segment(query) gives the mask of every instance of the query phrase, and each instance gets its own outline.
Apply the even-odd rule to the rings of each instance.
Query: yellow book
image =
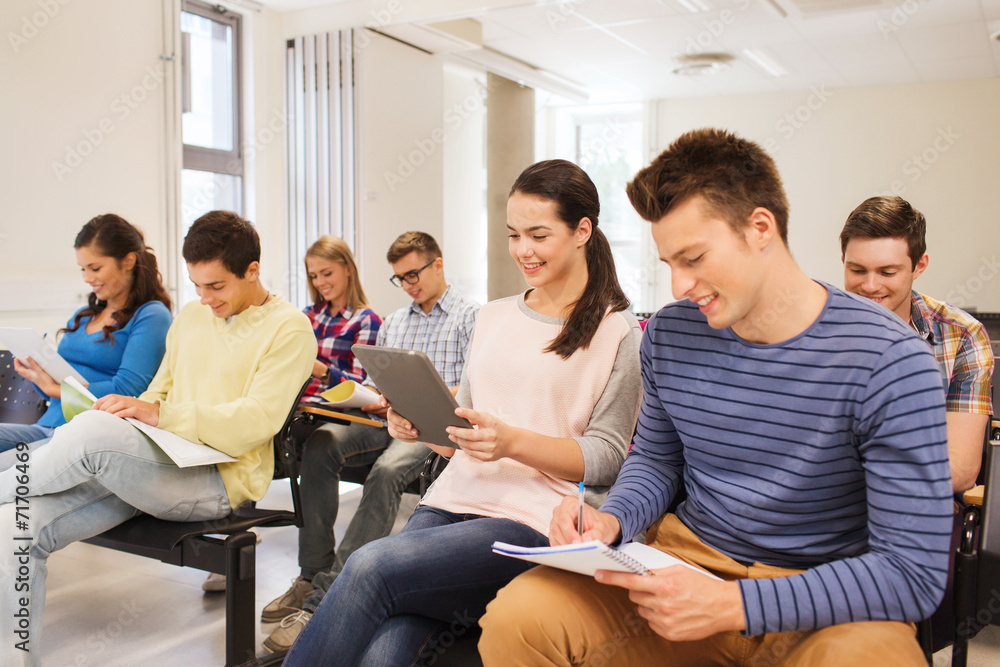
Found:
[[[380,395],[366,387],[349,379],[334,386],[319,395],[329,405],[341,408],[358,408],[376,403]]]

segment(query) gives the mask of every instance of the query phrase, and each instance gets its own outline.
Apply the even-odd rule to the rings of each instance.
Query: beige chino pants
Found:
[[[699,641],[671,642],[654,633],[632,604],[625,589],[600,584],[591,578],[547,567],[537,567],[521,575],[501,590],[479,623],[484,630],[479,648],[485,667],[541,667],[545,666],[636,667],[650,665],[681,666],[786,667],[925,666],[913,625],[897,622],[860,622],[837,625],[814,631],[775,633],[745,637],[736,632],[724,632]],[[727,579],[787,577],[800,571],[758,564],[744,565],[703,544],[675,515],[668,515],[649,529],[647,543]]]

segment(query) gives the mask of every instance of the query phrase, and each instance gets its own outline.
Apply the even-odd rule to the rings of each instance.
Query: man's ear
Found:
[[[259,261],[252,261],[248,266],[244,274],[244,278],[250,280],[257,280],[259,277]]]
[[[925,252],[918,261],[914,267],[912,277],[914,280],[920,276],[926,269],[929,263],[929,255]]]
[[[752,248],[763,249],[770,245],[775,236],[778,235],[777,223],[772,212],[764,207],[756,207],[749,217],[745,231],[745,238],[747,242]]]

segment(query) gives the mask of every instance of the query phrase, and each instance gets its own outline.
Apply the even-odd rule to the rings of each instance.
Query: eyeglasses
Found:
[[[416,284],[420,278],[419,274],[435,262],[437,258],[435,258],[423,266],[418,269],[409,271],[400,276],[395,274],[389,279],[392,284],[398,287],[402,287],[402,282],[409,284]]]

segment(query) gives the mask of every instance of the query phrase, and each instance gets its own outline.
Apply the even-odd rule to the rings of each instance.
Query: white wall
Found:
[[[412,22],[431,18],[440,19],[444,17],[468,16],[470,8],[469,0],[367,0],[339,0],[325,5],[286,13],[284,19],[284,35],[289,38],[328,31],[361,26],[376,28],[395,23]],[[488,3],[491,8],[524,5],[526,0],[492,0]]]
[[[446,275],[450,284],[469,299],[484,303],[487,297],[487,278],[486,274],[487,256],[485,203],[485,158],[484,151],[486,88],[483,74],[448,67],[444,69],[443,163],[443,239],[439,239],[445,259]]]
[[[387,280],[392,273],[385,257],[389,245],[401,233],[411,230],[425,231],[442,243],[443,223],[442,168],[443,116],[443,74],[441,60],[374,33],[363,33],[370,36],[357,51],[358,122],[360,171],[358,180],[360,228],[357,252],[364,288],[374,310],[384,315],[410,302],[406,294]]]
[[[166,62],[159,58],[163,47],[161,3],[109,0],[99,3],[46,3],[48,14],[36,0],[7,0],[0,5],[0,32],[5,36],[0,49],[0,79],[3,83],[4,104],[0,105],[4,160],[0,161],[0,179],[3,207],[0,219],[0,324],[32,327],[51,332],[63,324],[90,291],[80,279],[72,244],[77,232],[92,216],[114,211],[141,228],[163,264],[166,238],[164,171],[165,88],[173,83],[164,76]]]
[[[262,280],[269,289],[283,296],[289,293],[287,210],[286,131],[291,122],[285,112],[285,40],[282,34],[282,14],[265,10],[264,12],[245,12],[244,26],[246,39],[244,51],[253,55],[244,70],[247,95],[244,102],[247,117],[244,126],[244,142],[246,207],[245,214],[257,227],[262,246]]]
[[[80,226],[96,214],[113,210],[141,227],[166,268],[168,249],[168,193],[167,106],[174,64],[164,61],[164,15],[178,0],[70,2],[47,15],[36,0],[8,0],[0,5],[0,26],[6,42],[0,49],[0,74],[7,102],[0,109],[5,159],[0,170],[4,206],[0,223],[0,324],[55,330],[88,293],[76,266],[71,243]],[[650,156],[684,130],[707,125],[721,125],[764,143],[776,157],[791,198],[791,248],[810,275],[840,285],[842,277],[837,237],[845,215],[865,197],[894,188],[928,216],[931,266],[916,286],[932,295],[992,311],[1000,310],[1000,265],[995,211],[1000,210],[1000,79],[832,90],[657,102]],[[370,33],[358,55],[361,236],[359,254],[365,285],[376,309],[384,314],[406,303],[406,296],[388,283],[385,250],[399,232],[423,228],[443,242],[453,283],[472,285],[477,267],[466,262],[480,246],[463,224],[475,205],[478,191],[455,186],[456,172],[471,184],[479,137],[478,120],[451,127],[444,112],[472,91],[449,75],[446,87],[441,60]],[[264,280],[282,293],[287,272],[284,113],[284,40],[308,23],[313,31],[337,27],[343,15],[329,12],[327,27],[316,13],[247,12],[247,46],[254,55],[244,71],[250,82],[244,143],[248,148],[248,213],[262,235]],[[372,3],[353,3],[353,23],[374,21]],[[924,172],[912,157],[924,154],[932,162]],[[668,281],[661,281],[660,303],[670,300]],[[438,131],[450,139],[436,142]]]
[[[71,243],[80,227],[94,215],[112,210],[142,228],[165,273],[177,251],[168,232],[174,191],[168,188],[168,172],[178,147],[167,148],[174,64],[159,57],[172,51],[172,16],[179,0],[149,1],[109,0],[99,3],[70,2],[47,16],[36,0],[12,0],[0,4],[0,26],[7,42],[0,49],[0,73],[7,103],[0,107],[5,159],[0,169],[4,206],[0,226],[0,325],[33,327],[51,333],[85,300],[89,288],[80,280]],[[443,127],[443,77],[441,60],[373,34],[358,52],[361,228],[359,259],[368,293],[378,312],[386,313],[407,303],[405,293],[389,284],[385,252],[390,242],[403,230],[422,229],[443,240],[442,150],[439,142],[426,154],[420,151]],[[284,14],[245,11],[245,79],[246,215],[257,225],[262,241],[263,280],[273,291],[287,293],[287,267],[284,85],[285,37]],[[387,183],[386,173],[405,174],[399,182]],[[70,170],[53,171],[54,163],[67,163]]]
[[[173,53],[179,0],[46,3],[49,15],[36,0],[11,0],[0,4],[0,27],[6,39],[0,50],[0,72],[6,103],[0,109],[4,156],[0,169],[4,207],[0,224],[0,324],[54,332],[84,302],[89,288],[80,280],[72,245],[79,228],[97,213],[116,212],[141,228],[155,250],[165,279],[179,259],[179,240],[171,234],[174,190],[168,183],[171,170],[179,169],[180,146],[168,146],[177,61],[162,60],[159,55]],[[256,223],[262,239],[264,280],[278,292],[284,292],[286,237],[284,110],[284,45],[280,13],[244,13],[244,65],[246,121],[244,125],[246,216]]]
[[[650,158],[684,131],[705,126],[724,127],[761,143],[775,157],[790,199],[789,243],[796,258],[809,275],[842,287],[839,234],[848,213],[865,198],[878,194],[899,194],[924,213],[928,221],[927,244],[932,263],[915,285],[918,290],[964,307],[975,306],[981,311],[1000,311],[1000,155],[1000,79],[810,91],[686,100],[658,101]],[[661,283],[660,304],[671,300],[668,283]]]

